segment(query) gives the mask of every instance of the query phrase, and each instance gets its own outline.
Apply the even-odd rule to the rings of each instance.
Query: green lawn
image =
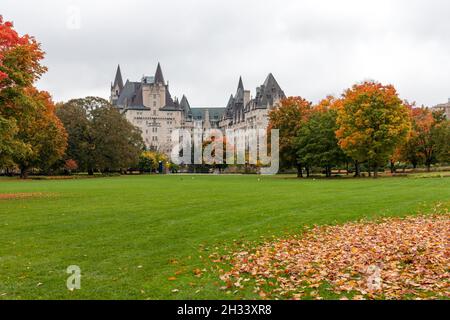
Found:
[[[437,202],[450,203],[450,178],[413,179],[409,178],[310,180],[300,180],[284,177],[235,176],[174,176],[142,176],[54,181],[25,181],[0,179],[0,194],[36,192],[49,194],[41,197],[0,201],[0,299],[52,298],[57,299],[71,298],[76,299],[94,298],[107,299],[155,299],[254,298],[250,293],[227,294],[219,289],[220,284],[216,273],[208,271],[200,277],[194,276],[193,269],[205,269],[208,253],[233,244],[234,240],[256,240],[298,230],[302,225],[338,223],[361,218],[385,215],[402,215],[425,211]],[[70,265],[79,265],[82,271],[81,290],[71,292],[66,289],[66,268]]]

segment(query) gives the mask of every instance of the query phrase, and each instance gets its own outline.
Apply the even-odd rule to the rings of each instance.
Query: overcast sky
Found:
[[[123,1],[107,0],[1,0],[0,14],[7,20],[13,21],[17,31],[35,36],[47,53],[44,63],[50,69],[38,84],[39,88],[49,91],[56,101],[92,95],[108,98],[110,83],[113,79],[117,65],[120,63],[124,80],[140,80],[143,75],[154,75],[157,62],[161,62],[165,78],[169,81],[172,95],[180,97],[186,94],[192,106],[225,106],[230,94],[235,92],[239,75],[243,77],[245,87],[253,92],[263,82],[268,73],[272,72],[287,95],[299,95],[315,102],[328,94],[338,95],[353,83],[369,79],[395,85],[402,98],[431,106],[446,101],[450,96],[450,0],[310,0],[274,1],[254,0],[191,0],[167,1],[129,0]]]

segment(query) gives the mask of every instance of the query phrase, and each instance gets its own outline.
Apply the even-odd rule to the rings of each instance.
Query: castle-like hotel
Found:
[[[111,85],[111,91],[110,102],[120,110],[130,122],[141,129],[144,141],[147,147],[166,153],[170,153],[172,146],[171,136],[174,129],[186,129],[191,131],[196,128],[239,129],[268,128],[268,114],[271,109],[276,108],[279,101],[286,96],[272,74],[268,75],[263,84],[256,89],[256,96],[252,98],[250,90],[245,90],[241,77],[235,95],[231,95],[225,108],[192,108],[184,94],[181,100],[172,98],[169,87],[164,78],[160,64],[158,65],[154,76],[144,76],[139,83],[127,80],[124,85],[120,67],[118,66],[114,82]]]

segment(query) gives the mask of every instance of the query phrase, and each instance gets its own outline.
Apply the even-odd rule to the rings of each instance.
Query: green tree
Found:
[[[87,171],[91,174],[93,174],[95,167],[95,160],[94,156],[95,146],[94,133],[91,124],[91,120],[92,118],[88,111],[89,107],[85,107],[85,105],[89,105],[97,98],[89,97],[85,99],[75,99],[63,104],[58,104],[56,113],[63,123],[68,134],[68,147],[66,153],[66,158],[75,160],[81,170]]]
[[[319,166],[325,168],[327,178],[331,176],[331,168],[346,161],[346,156],[339,146],[335,133],[338,128],[336,121],[337,115],[337,111],[333,106],[335,99],[332,97],[328,97],[315,106],[307,122],[300,128],[297,140],[298,156],[301,162],[311,166]]]
[[[0,116],[0,168],[4,168],[13,167],[15,164],[13,160],[13,156],[27,151],[27,146],[21,141],[17,139],[17,133],[20,131],[14,119],[6,119]]]
[[[144,146],[140,130],[127,121],[123,115],[107,101],[98,97],[88,97],[83,99],[75,99],[58,106],[57,114],[64,124],[69,136],[69,143],[67,154],[67,159],[74,159],[77,163],[80,169],[85,170],[92,175],[96,169],[104,172],[124,170],[138,165],[139,157]]]
[[[450,120],[447,120],[442,112],[434,112],[433,116],[435,123],[431,130],[431,137],[432,143],[435,147],[435,158],[437,162],[444,163],[450,163]]]

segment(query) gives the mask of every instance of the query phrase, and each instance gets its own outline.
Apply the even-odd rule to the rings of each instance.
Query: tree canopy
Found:
[[[296,142],[299,130],[309,117],[312,107],[312,103],[300,97],[291,97],[281,100],[279,107],[269,112],[269,133],[271,129],[279,129],[280,157],[280,162],[283,167],[297,167],[298,175],[302,175],[302,165],[299,161],[298,152]]]
[[[144,146],[140,130],[135,127],[122,116],[118,110],[107,101],[98,97],[89,97],[81,99],[74,99],[58,106],[57,111],[58,116],[64,124],[68,133],[68,141],[67,158],[75,160],[81,170],[85,170],[92,174],[96,170],[105,171],[103,172],[124,170],[138,165],[139,157]]]
[[[325,169],[326,176],[331,176],[331,168],[342,163],[346,160],[346,156],[338,144],[335,132],[338,128],[336,121],[337,115],[337,111],[334,105],[337,100],[333,97],[328,97],[312,108],[309,118],[299,130],[297,141],[297,154],[301,162],[309,166],[319,166]]]
[[[375,82],[366,82],[355,85],[344,93],[337,105],[338,114],[337,121],[339,128],[336,132],[339,144],[346,154],[352,158],[361,162],[368,161],[370,165],[374,168],[374,174],[377,175],[379,166],[384,165],[392,154],[399,143],[405,140],[410,127],[410,121],[407,108],[399,97],[395,89],[392,85],[385,85]]]
[[[39,79],[46,71],[46,67],[41,65],[44,54],[38,42],[32,37],[28,35],[21,36],[15,31],[11,22],[4,21],[0,15],[0,146],[0,167],[20,167],[22,176],[26,177],[29,169],[34,166],[45,170],[52,166],[63,154],[66,146],[66,135],[64,127],[55,115],[55,108],[50,96],[47,92],[40,91],[33,87],[35,81]]]

